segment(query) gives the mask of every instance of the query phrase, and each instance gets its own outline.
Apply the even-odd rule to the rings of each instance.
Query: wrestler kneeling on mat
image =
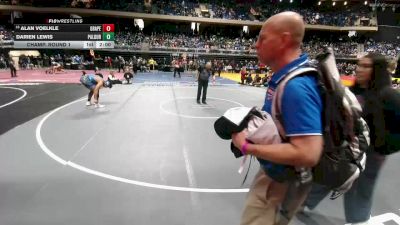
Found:
[[[90,90],[89,94],[88,95],[88,100],[86,104],[86,106],[88,106],[92,105],[92,100],[91,102],[92,97],[94,98],[93,103],[94,104],[96,108],[101,108],[105,106],[100,104],[99,103],[99,94],[100,88],[105,87],[112,88],[112,84],[109,80],[105,81],[99,76],[98,76],[94,74],[88,74],[87,75],[85,71],[82,71],[82,75],[80,79],[80,81],[84,86]]]
[[[50,68],[45,71],[46,75],[47,73],[52,74],[56,74],[56,72],[64,72],[64,70],[61,64],[57,62],[52,62],[52,64]]]

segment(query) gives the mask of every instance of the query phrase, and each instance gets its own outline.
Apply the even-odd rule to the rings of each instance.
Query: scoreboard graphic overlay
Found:
[[[47,49],[105,49],[114,48],[114,24],[89,24],[67,23],[70,20],[56,20],[48,19],[46,24],[16,24],[14,31],[14,48],[19,49],[36,49],[40,48]]]

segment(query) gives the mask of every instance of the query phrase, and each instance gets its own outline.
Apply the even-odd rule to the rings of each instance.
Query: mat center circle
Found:
[[[230,108],[237,107],[243,107],[244,105],[238,102],[227,99],[211,97],[207,97],[206,104],[202,103],[198,104],[196,98],[192,97],[180,97],[172,99],[162,102],[160,105],[161,110],[165,113],[172,115],[186,118],[199,119],[215,119],[220,117],[224,112]]]

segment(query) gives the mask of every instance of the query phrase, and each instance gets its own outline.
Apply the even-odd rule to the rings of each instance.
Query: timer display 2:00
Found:
[[[113,48],[114,46],[114,42],[110,41],[99,41],[97,42],[96,43],[96,48]]]
[[[102,47],[111,47],[112,45],[112,43],[110,42],[99,42],[99,46]]]

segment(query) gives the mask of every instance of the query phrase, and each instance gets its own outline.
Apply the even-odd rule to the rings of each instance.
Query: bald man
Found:
[[[246,141],[246,131],[232,135],[233,144],[245,153],[257,157],[260,163],[260,169],[254,180],[247,197],[241,221],[242,225],[278,225],[288,224],[305,199],[311,187],[311,181],[301,185],[299,175],[293,168],[311,168],[317,164],[321,155],[323,147],[322,126],[322,100],[320,95],[316,76],[312,74],[303,74],[288,81],[283,92],[281,103],[281,122],[285,132],[284,143],[271,145],[252,144]],[[301,16],[294,12],[283,12],[270,17],[263,25],[256,44],[257,53],[259,61],[269,66],[274,73],[268,84],[268,89],[265,99],[263,110],[271,114],[272,101],[279,83],[291,72],[309,65],[308,55],[301,53],[301,46],[305,30],[305,25]]]

